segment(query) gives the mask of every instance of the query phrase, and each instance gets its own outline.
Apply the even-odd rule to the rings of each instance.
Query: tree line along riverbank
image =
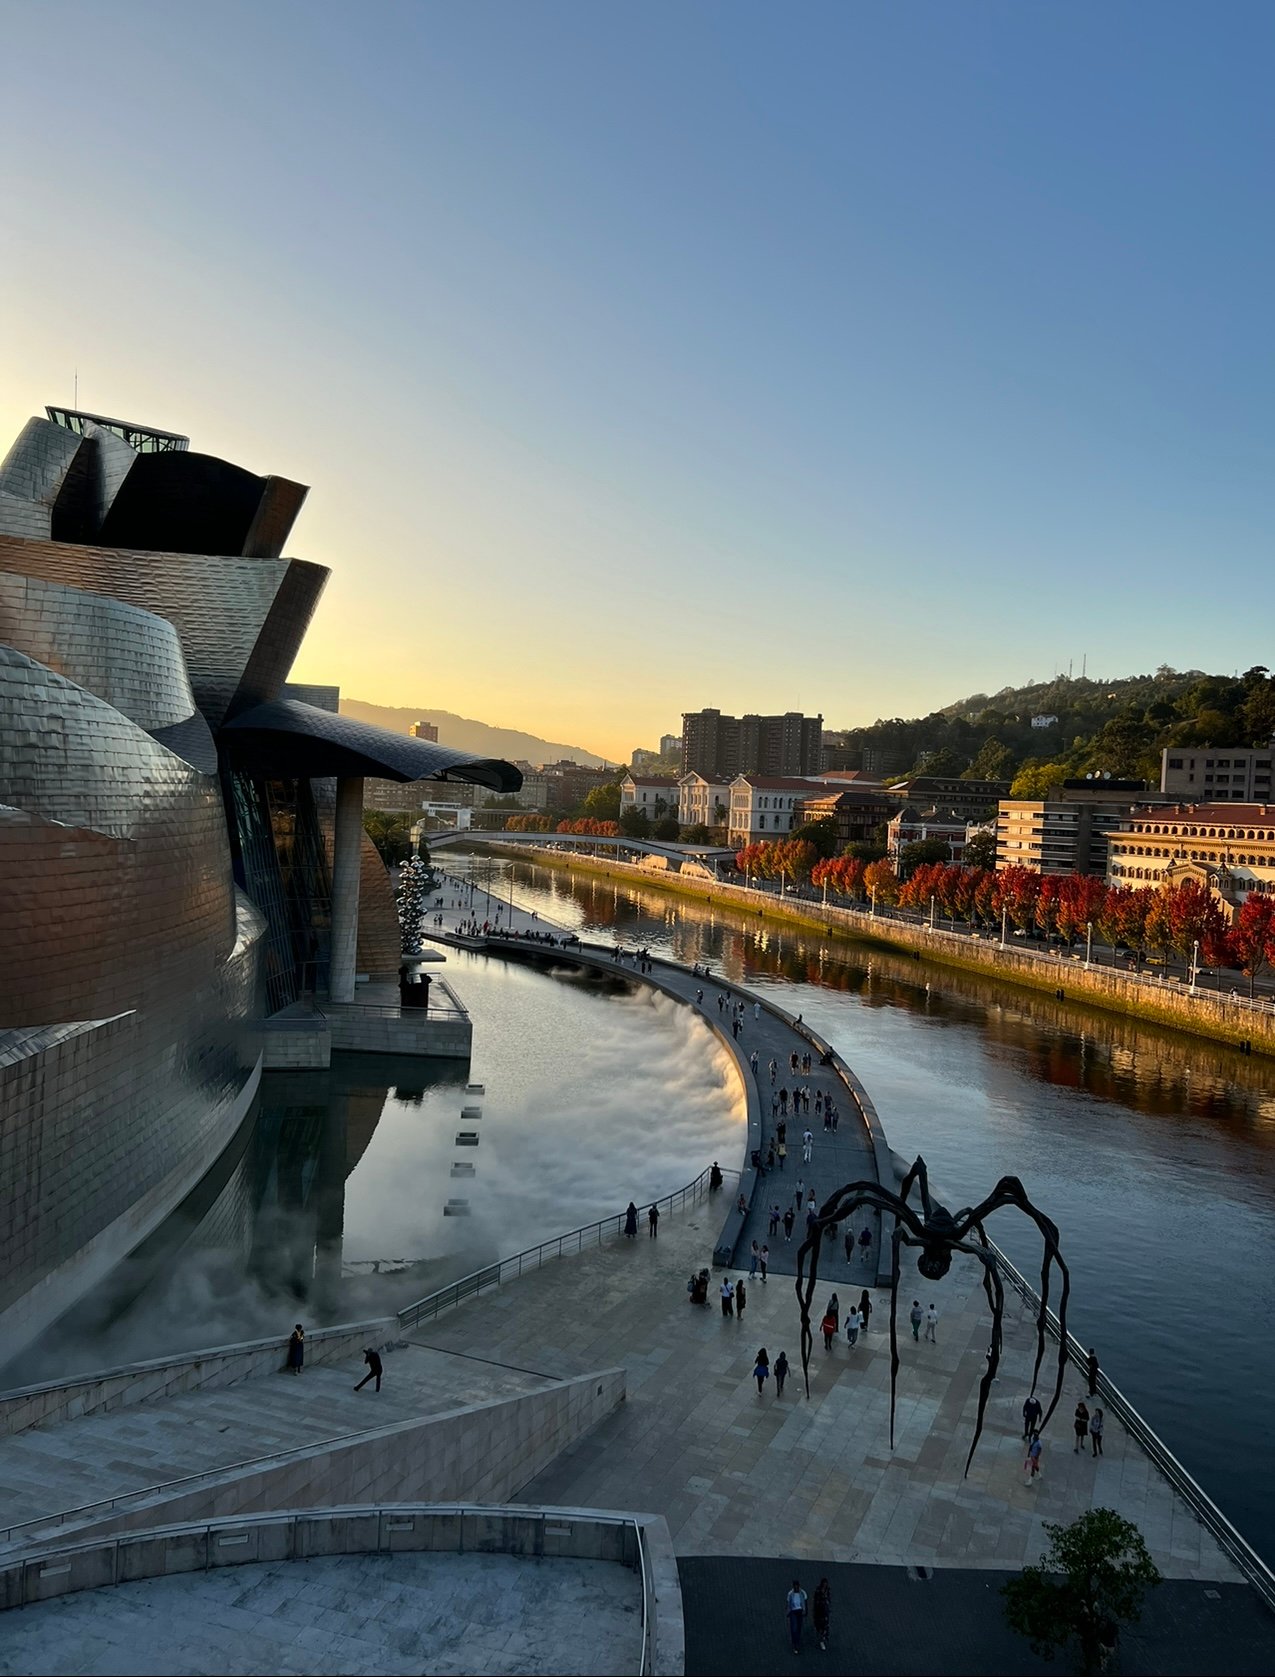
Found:
[[[1007,982],[1048,996],[1155,1023],[1249,1053],[1275,1056],[1275,1011],[1228,993],[1208,993],[1110,968],[1086,967],[1081,961],[999,946],[998,941],[903,922],[835,906],[768,896],[761,900],[753,890],[649,867],[554,850],[484,842],[482,850],[549,868],[611,879],[734,909],[750,916],[893,953],[905,951],[917,959]]]

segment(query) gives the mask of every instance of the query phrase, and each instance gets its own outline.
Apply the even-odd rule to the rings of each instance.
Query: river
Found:
[[[700,961],[769,993],[833,1041],[865,1082],[896,1152],[924,1156],[948,1203],[975,1203],[1004,1175],[1019,1175],[1034,1201],[1058,1223],[1073,1281],[1072,1328],[1234,1523],[1268,1558],[1275,1554],[1275,1518],[1269,1500],[1275,1452],[1256,1407],[1275,1383],[1275,1343],[1268,1332],[1275,1282],[1275,1067],[1201,1040],[896,956],[641,887],[478,856],[446,860],[520,903],[579,931],[636,940],[687,963]],[[1027,1274],[1040,1270],[1040,1241],[1020,1213],[1000,1211],[988,1230]]]

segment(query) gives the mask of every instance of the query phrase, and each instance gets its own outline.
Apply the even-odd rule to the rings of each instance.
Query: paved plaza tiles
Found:
[[[520,1501],[648,1511],[665,1516],[678,1555],[791,1556],[805,1560],[1012,1568],[1037,1560],[1044,1545],[1042,1521],[1066,1521],[1094,1504],[1112,1507],[1137,1523],[1166,1576],[1226,1580],[1239,1577],[1231,1563],[1135,1443],[1111,1417],[1102,1459],[1072,1454],[1070,1416],[1084,1383],[1070,1368],[1058,1411],[1047,1433],[1043,1475],[1034,1486],[1024,1483],[1021,1414],[1035,1347],[1034,1322],[1016,1299],[1007,1304],[1004,1354],[982,1441],[967,1479],[964,1470],[989,1335],[986,1302],[970,1260],[958,1259],[944,1282],[921,1289],[908,1268],[900,1294],[904,1313],[915,1295],[940,1310],[936,1344],[914,1343],[904,1320],[894,1450],[889,1441],[888,1293],[875,1290],[871,1331],[851,1350],[842,1337],[828,1353],[817,1336],[808,1400],[799,1373],[799,1318],[792,1279],[780,1276],[748,1285],[745,1318],[723,1318],[713,1290],[708,1308],[688,1303],[686,1278],[708,1261],[721,1212],[712,1202],[661,1223],[658,1238],[616,1239],[583,1256],[553,1263],[413,1331],[413,1341],[561,1376],[624,1364],[629,1395],[620,1409],[524,1488]],[[751,1375],[757,1351],[764,1344],[773,1362],[783,1349],[796,1369],[780,1400],[771,1379],[760,1397]],[[848,1303],[843,1266],[834,1266],[815,1297],[818,1308],[834,1287]]]

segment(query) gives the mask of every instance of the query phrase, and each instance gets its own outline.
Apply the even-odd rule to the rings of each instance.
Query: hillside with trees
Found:
[[[1159,782],[1160,753],[1165,747],[1265,745],[1275,734],[1275,683],[1260,665],[1235,678],[1195,670],[1182,672],[1163,664],[1152,674],[1109,680],[1066,678],[967,697],[924,718],[880,720],[869,727],[845,731],[846,742],[867,769],[891,777],[921,773],[1015,780],[1026,770],[1034,770],[1015,791],[1028,796],[1038,783],[1094,773]],[[1056,718],[1047,725],[1033,726],[1033,719]]]

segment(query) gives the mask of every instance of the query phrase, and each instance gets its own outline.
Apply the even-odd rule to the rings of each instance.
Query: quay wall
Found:
[[[1249,1052],[1275,1056],[1275,1011],[1249,1007],[1244,998],[1200,990],[1104,967],[1085,968],[1081,961],[1024,950],[1000,949],[998,942],[889,919],[838,906],[767,898],[759,903],[757,893],[734,885],[691,878],[616,861],[601,861],[561,851],[522,848],[502,852],[514,858],[531,859],[543,866],[593,874],[730,907],[755,917],[834,935],[881,950],[906,951],[919,959],[1012,983],[1046,995],[1153,1022]]]

